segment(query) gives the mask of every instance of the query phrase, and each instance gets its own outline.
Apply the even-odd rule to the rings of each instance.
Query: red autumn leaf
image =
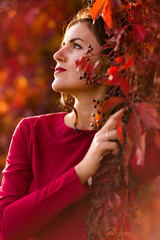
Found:
[[[123,237],[128,237],[127,238],[127,240],[138,240],[138,239],[135,233],[131,232],[123,232]],[[124,238],[124,239],[125,239],[126,238]]]
[[[140,19],[140,18],[142,15],[143,6],[139,4],[139,5],[133,7],[131,13],[132,11],[132,17],[134,18],[135,22],[137,22],[138,23]]]
[[[114,202],[115,208],[121,207],[120,206],[122,202],[121,199],[121,197],[118,193],[114,193]]]
[[[80,71],[84,69],[86,66],[88,62],[86,60],[87,57],[82,57],[80,58],[75,61],[77,69],[76,70],[76,71]]]
[[[102,10],[104,6],[105,2],[105,0],[98,0],[94,2],[92,7],[91,10],[91,15],[94,22],[95,20],[95,19],[99,17],[102,13]]]
[[[128,167],[129,161],[130,163],[130,158],[131,158],[134,147],[134,145],[128,137],[127,139],[127,143],[125,147],[125,157],[124,166],[125,168]]]
[[[117,67],[115,66],[113,66],[108,69],[108,74],[115,75],[119,74],[119,71]]]
[[[137,0],[137,3],[142,4],[142,0]]]
[[[120,86],[122,93],[126,96],[128,96],[129,90],[129,85],[127,80],[125,79],[127,78],[122,78],[121,81]]]
[[[109,3],[109,0],[107,0],[106,2],[105,0],[105,5],[104,5],[102,13],[103,13],[103,19],[105,23],[107,26],[107,28],[111,29],[113,26],[112,16],[111,13],[112,15],[111,8],[111,0]]]
[[[107,84],[116,85],[120,84],[121,79],[119,70],[118,69],[116,66],[113,66],[109,68],[108,71],[109,77],[106,82]]]
[[[130,139],[134,144],[136,146],[140,148],[141,148],[141,126],[140,121],[134,109],[131,114],[128,122],[127,129],[128,135]]]
[[[110,78],[106,80],[106,84],[112,85],[116,86],[120,84],[121,79],[120,76],[114,75],[113,77],[112,74]]]
[[[138,103],[137,105],[137,109],[141,119],[144,125],[150,129],[160,129],[160,123],[157,118],[158,117],[158,113],[154,106],[152,104],[144,103]]]
[[[125,169],[125,176],[124,177],[126,185],[128,185],[129,181],[129,173],[128,169]]]
[[[110,225],[107,213],[106,215],[105,215],[101,218],[101,222],[100,227],[101,231],[105,237],[107,233],[110,229]]]
[[[135,24],[134,27],[134,32],[135,42],[137,43],[141,43],[144,39],[147,33],[144,28],[140,25],[139,24]]]
[[[140,142],[141,140],[141,148],[137,147],[136,151],[137,161],[137,165],[144,165],[145,156],[145,152],[146,140],[146,133],[144,133],[141,137]]]
[[[110,97],[109,99],[105,100],[105,101],[102,107],[102,113],[115,107],[121,103],[123,103],[125,101],[124,98],[120,97]]]
[[[156,131],[155,133],[155,137],[154,140],[157,147],[160,148],[160,132]]]
[[[123,57],[116,57],[115,60],[119,65],[121,65],[123,61]]]
[[[117,126],[116,126],[118,134],[119,140],[122,146],[124,143],[124,138],[123,134],[122,121],[121,122],[124,111],[122,111],[117,120]]]
[[[125,64],[126,65],[122,66],[122,70],[129,68],[133,63],[134,56],[132,55]]]

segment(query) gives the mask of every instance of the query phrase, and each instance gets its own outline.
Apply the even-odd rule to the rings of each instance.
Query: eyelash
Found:
[[[76,50],[78,46],[78,49],[81,49],[83,48],[78,44],[76,43],[73,44],[74,48],[76,48]]]

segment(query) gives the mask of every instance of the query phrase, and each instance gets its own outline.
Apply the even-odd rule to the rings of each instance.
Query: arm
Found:
[[[26,142],[27,136],[24,142],[24,135],[22,135],[22,131],[27,131],[22,122],[17,128],[13,137],[11,144],[6,166],[3,172],[3,178],[0,193],[0,231],[2,239],[13,240],[21,240],[26,239],[40,231],[47,225],[65,208],[85,195],[87,191],[80,181],[75,171],[74,167],[70,169],[62,175],[45,186],[29,194],[28,191],[32,178],[32,169]]]

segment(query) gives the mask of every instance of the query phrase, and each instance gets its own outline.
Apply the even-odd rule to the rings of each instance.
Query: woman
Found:
[[[0,194],[0,207],[1,211],[0,220],[0,230],[2,239],[11,240],[36,239],[51,240],[75,240],[88,239],[86,229],[85,217],[89,208],[88,203],[90,203],[90,186],[92,183],[92,177],[98,170],[105,155],[119,153],[119,147],[117,142],[118,138],[116,127],[117,119],[122,110],[120,110],[109,117],[103,127],[99,131],[93,130],[90,124],[92,120],[93,106],[92,98],[98,99],[104,96],[105,92],[105,86],[94,83],[86,86],[79,78],[82,73],[76,71],[75,61],[86,54],[89,44],[93,49],[93,62],[100,58],[98,54],[103,43],[103,38],[104,30],[101,32],[98,25],[97,29],[92,23],[91,17],[85,13],[79,15],[69,24],[64,36],[60,50],[53,56],[57,63],[54,75],[55,78],[52,87],[55,91],[70,95],[75,99],[74,108],[78,112],[77,132],[74,128],[75,124],[75,111],[71,111],[69,114],[63,113],[51,114],[27,118],[22,120],[17,127],[13,136],[9,151],[5,168],[3,171],[3,176]],[[159,174],[159,169],[158,161],[155,160],[155,166],[152,172],[147,166],[141,167],[137,167],[135,163],[137,159],[133,159],[131,166],[132,175],[141,182],[151,179]],[[147,175],[150,170],[149,176],[143,178],[142,173],[144,170]],[[154,149],[158,153],[158,149]]]

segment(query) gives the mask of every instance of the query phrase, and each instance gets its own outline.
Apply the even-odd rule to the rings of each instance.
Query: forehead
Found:
[[[67,41],[69,41],[74,38],[79,38],[83,40],[84,42],[84,44],[91,45],[92,47],[97,46],[95,47],[100,47],[100,44],[98,42],[96,37],[94,33],[89,27],[87,23],[83,22],[84,23],[78,23],[70,27],[65,34],[63,41],[63,42],[67,43]]]

